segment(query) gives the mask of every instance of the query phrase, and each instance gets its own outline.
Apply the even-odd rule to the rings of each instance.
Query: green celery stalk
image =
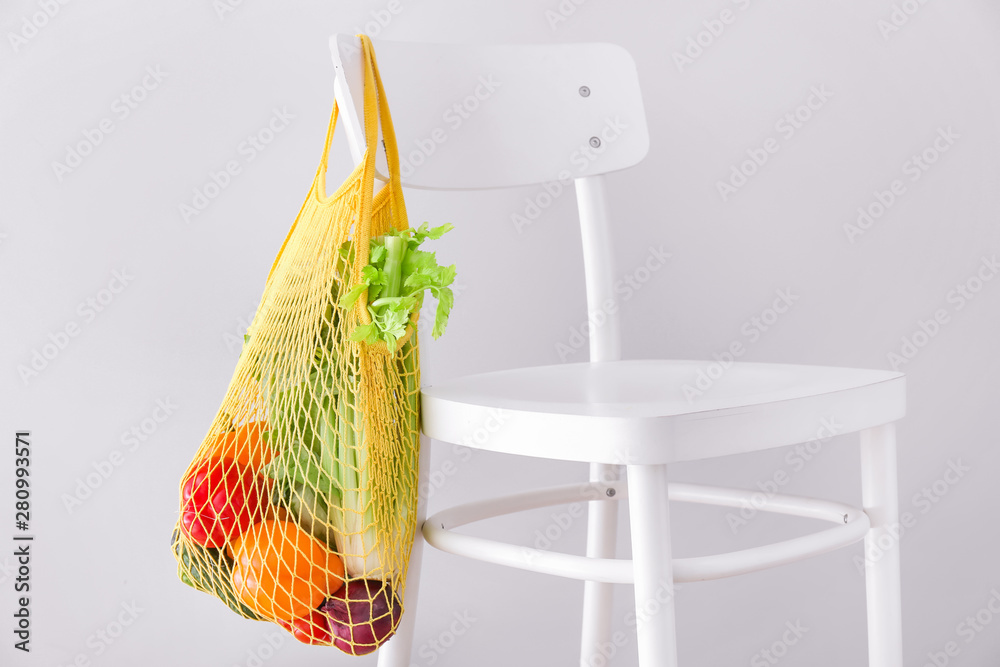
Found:
[[[400,295],[400,289],[402,282],[402,266],[408,243],[406,238],[394,235],[387,235],[382,238],[386,248],[386,256],[384,270],[386,276],[387,284],[383,297],[396,297]]]
[[[342,392],[337,396],[336,409],[338,421],[338,433],[335,468],[332,472],[340,491],[339,502],[330,514],[338,550],[343,558],[346,572],[349,577],[378,577],[383,575],[379,553],[378,536],[374,518],[374,511],[367,473],[366,460],[362,434],[359,440],[354,429],[361,429],[361,416],[352,406],[353,397]]]
[[[347,576],[391,579],[395,573],[387,571],[388,563],[382,563],[383,540],[399,537],[382,535],[375,525],[375,507],[368,479],[366,447],[362,430],[363,416],[356,409],[357,401],[353,391],[358,379],[348,374],[340,377],[335,360],[329,360],[332,333],[343,310],[351,308],[364,292],[373,323],[356,326],[350,338],[373,343],[383,339],[396,358],[397,369],[406,375],[406,419],[392,427],[411,435],[418,432],[415,337],[395,352],[396,341],[404,335],[411,316],[422,304],[425,291],[429,289],[439,302],[432,332],[435,338],[442,334],[454,299],[450,286],[455,278],[455,267],[439,267],[434,254],[417,248],[426,239],[437,239],[452,228],[449,224],[430,230],[426,224],[415,230],[393,231],[370,241],[370,258],[359,283],[347,292],[345,284],[335,285],[331,297],[340,309],[329,306],[323,316],[312,371],[305,382],[288,388],[266,368],[262,384],[274,432],[283,434],[283,449],[268,471],[282,489],[308,486],[316,491],[318,499],[299,503],[304,506],[325,502],[329,509],[325,519],[315,507],[307,518],[329,524],[337,550],[343,558]],[[407,497],[378,498],[380,515],[399,514],[405,526],[411,508]],[[349,242],[339,250],[338,271],[341,281],[346,280],[347,268],[353,260],[353,250]],[[417,467],[416,453],[408,447],[402,449],[403,466]]]

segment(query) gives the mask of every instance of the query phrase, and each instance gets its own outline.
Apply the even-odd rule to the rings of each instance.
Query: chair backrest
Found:
[[[581,219],[590,321],[595,324],[590,336],[591,360],[599,361],[619,359],[617,308],[608,310],[607,301],[614,300],[607,204],[602,175],[638,164],[648,152],[649,138],[635,63],[626,49],[611,44],[483,45],[413,43],[372,40],[387,94],[399,147],[402,183],[406,187],[442,190],[485,189],[557,182],[565,186],[575,180]],[[340,33],[331,37],[331,50],[337,74],[335,90],[354,160],[360,162],[366,146],[363,123],[363,75],[359,38]],[[379,155],[379,172],[385,174],[384,157]]]
[[[498,45],[429,44],[372,40],[394,118],[404,186],[431,189],[479,189],[516,186],[588,176],[624,169],[640,162],[648,151],[648,134],[635,64],[627,50],[612,44]],[[342,33],[331,38],[331,48],[338,77],[338,97],[356,162],[364,151],[362,75],[359,39]]]

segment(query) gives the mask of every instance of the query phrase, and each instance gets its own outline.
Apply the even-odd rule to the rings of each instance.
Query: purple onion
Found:
[[[402,612],[401,604],[388,584],[378,580],[357,579],[350,580],[325,602],[321,609],[331,618],[331,629],[334,636],[334,645],[346,653],[357,656],[369,654],[386,642],[393,634]]]

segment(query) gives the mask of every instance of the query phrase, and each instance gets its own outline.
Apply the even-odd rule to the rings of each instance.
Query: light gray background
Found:
[[[900,504],[918,520],[901,542],[906,664],[918,667],[952,640],[961,649],[950,665],[985,667],[1000,657],[1000,619],[969,636],[958,625],[984,608],[1000,584],[996,520],[1000,281],[989,282],[960,311],[947,295],[1000,249],[997,148],[1000,11],[986,0],[926,1],[900,29],[884,37],[877,22],[891,19],[893,2],[563,1],[567,20],[550,24],[557,1],[400,0],[401,11],[371,33],[387,39],[476,42],[611,41],[628,47],[638,64],[653,144],[642,165],[611,177],[618,273],[629,274],[661,245],[674,255],[623,307],[626,357],[710,358],[737,340],[748,344],[744,360],[890,368],[888,356],[941,308],[949,320],[908,364],[910,413],[900,425]],[[10,485],[14,429],[31,429],[34,455],[33,653],[26,657],[11,649],[12,576],[0,571],[0,663],[63,666],[82,656],[98,665],[253,665],[273,628],[243,620],[177,582],[167,540],[176,514],[176,483],[216,411],[239,351],[232,343],[253,312],[272,259],[310,184],[333,96],[327,35],[364,28],[387,2],[244,2],[221,14],[211,0],[147,3],[101,0],[67,3],[17,50],[9,38],[41,4],[15,0],[0,8],[0,328],[5,356],[0,380],[1,484]],[[510,220],[540,188],[462,194],[410,193],[411,219],[457,225],[439,245],[440,258],[458,263],[461,290],[447,337],[423,344],[425,381],[514,366],[560,362],[556,349],[586,317],[573,197],[563,196],[520,234]],[[864,607],[859,546],[806,562],[733,580],[686,586],[677,594],[681,665],[748,665],[795,621],[809,629],[779,664],[835,667],[866,664]],[[582,586],[430,552],[418,617],[416,665],[574,665]],[[783,491],[858,501],[856,437],[836,438],[799,471],[791,471],[785,450],[676,467],[675,478],[751,487],[784,469],[792,474]],[[431,497],[431,508],[585,475],[584,466],[528,461],[434,444],[431,470],[452,472]],[[674,511],[677,556],[705,554],[799,534],[812,525],[758,516],[734,534],[721,510],[680,506]],[[715,184],[775,132],[774,124],[822,84],[834,95],[736,194],[723,203]],[[283,645],[263,663],[269,667],[350,664],[337,650],[300,646],[282,633]],[[843,228],[898,177],[907,190],[865,235],[850,243]],[[230,159],[242,170],[203,213],[185,223],[178,209]],[[492,533],[529,544],[557,522],[561,508],[493,522]],[[949,126],[960,138],[916,183],[903,174],[903,164]],[[725,8],[736,18],[695,62],[679,71],[674,56]],[[52,166],[106,117],[115,128],[77,168],[59,180]],[[116,449],[124,462],[71,514],[61,499]],[[799,296],[793,308],[752,344],[741,328],[769,305],[780,288]],[[23,382],[17,370],[71,321],[81,329],[38,376]],[[267,125],[276,107],[295,117],[252,162],[240,150],[241,142]],[[168,399],[179,407],[133,452],[120,439]],[[167,75],[125,119],[112,104],[142,81],[147,66]],[[92,321],[79,308],[123,269],[134,278]],[[634,633],[625,621],[631,589],[621,587],[613,618],[626,639],[612,664],[635,664]],[[933,505],[916,498],[958,461],[971,468]],[[143,609],[110,647],[94,637],[117,618],[124,602]],[[554,547],[582,550],[583,521],[573,521]],[[335,144],[331,183],[351,169],[343,139]],[[459,635],[450,635],[453,613],[475,620]],[[4,488],[1,514],[12,522],[12,491]]]

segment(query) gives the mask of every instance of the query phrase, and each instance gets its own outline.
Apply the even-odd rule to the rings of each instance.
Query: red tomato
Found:
[[[330,620],[327,614],[318,609],[313,611],[308,617],[298,618],[291,622],[280,619],[275,621],[291,633],[296,640],[311,645],[330,645],[333,640],[330,625]]]
[[[212,457],[201,461],[186,475],[182,489],[181,529],[191,540],[205,547],[214,548],[222,547],[242,534],[254,523],[262,519],[267,500],[264,480],[249,467],[230,458]]]

